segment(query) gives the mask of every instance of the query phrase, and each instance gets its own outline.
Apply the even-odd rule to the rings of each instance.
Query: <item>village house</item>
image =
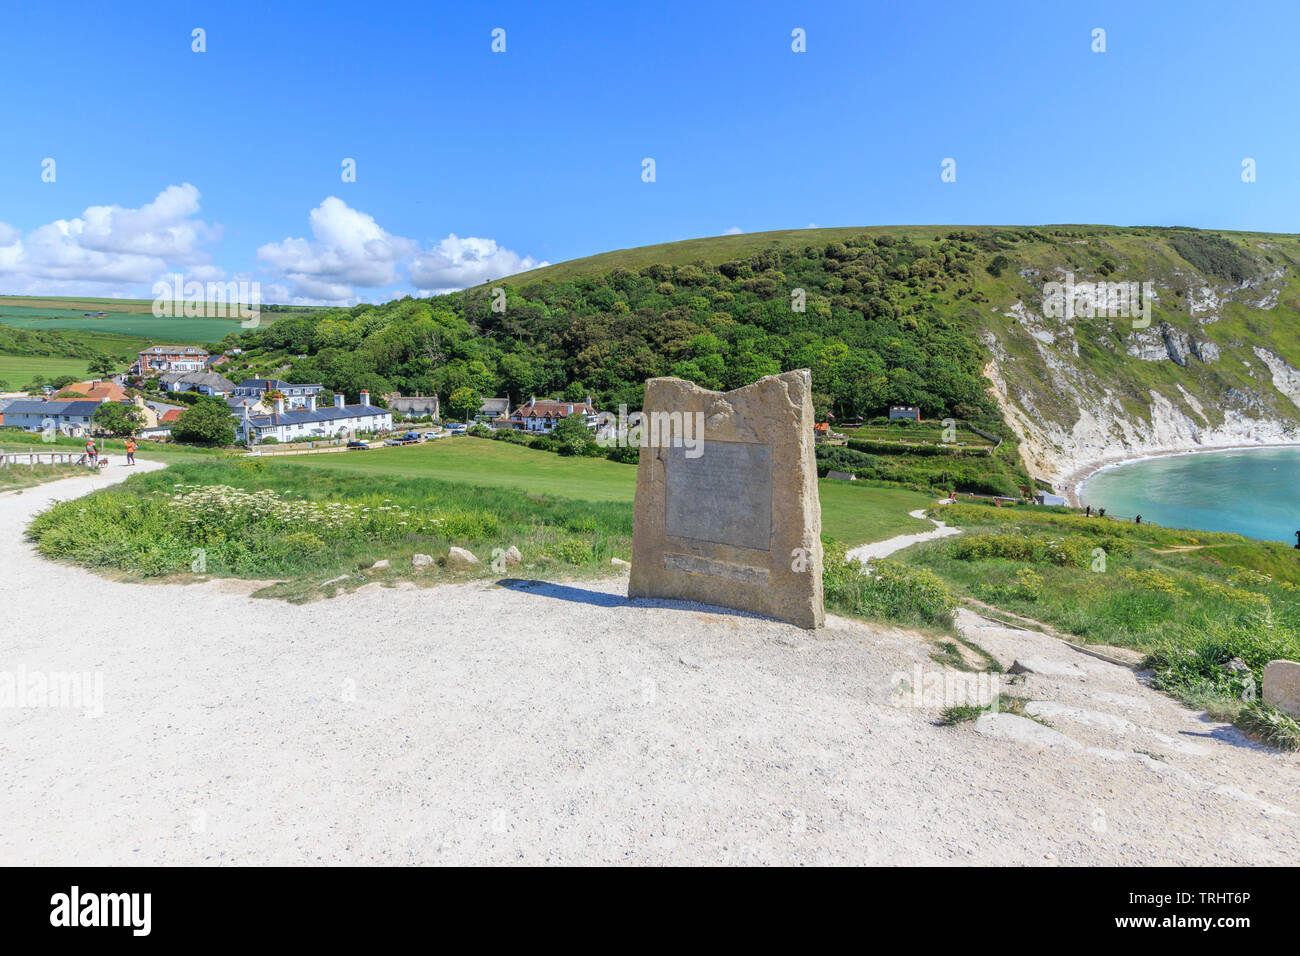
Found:
[[[132,374],[147,376],[155,373],[170,372],[202,371],[210,354],[204,349],[192,346],[157,345],[140,352],[131,369]]]
[[[531,397],[529,402],[516,408],[513,413],[496,420],[495,426],[545,434],[551,432],[561,420],[572,415],[581,415],[586,426],[594,429],[598,422],[598,414],[588,396],[584,402],[571,402],[552,400],[541,400]]]
[[[498,419],[509,418],[510,402],[508,397],[494,397],[485,399],[475,414],[476,420],[487,420],[495,423]]]
[[[20,428],[28,432],[39,433],[50,427],[67,436],[78,437],[91,433],[93,413],[107,400],[50,400],[33,399],[13,401],[4,410],[4,423],[6,427]]]
[[[373,433],[392,429],[392,413],[388,410],[371,405],[369,392],[362,391],[358,405],[346,405],[343,394],[335,394],[335,406],[317,409],[315,394],[307,398],[307,407],[300,409],[287,409],[285,399],[275,399],[272,412],[267,415],[253,415],[245,408],[238,429],[240,436],[249,446],[272,438],[280,442],[302,439],[335,437],[363,432]]]
[[[909,419],[921,422],[920,408],[913,406],[891,406],[889,412],[888,416],[890,420]]]
[[[96,401],[107,399],[111,401],[129,401],[126,391],[120,384],[110,380],[93,381],[72,383],[64,387],[61,391],[74,393]]]
[[[385,396],[389,408],[395,417],[412,418],[419,418],[423,417],[438,418],[440,413],[440,403],[437,395],[427,396],[403,396],[395,392]]]
[[[230,394],[236,399],[251,399],[259,403],[268,392],[278,392],[283,395],[287,409],[298,409],[307,408],[309,398],[314,408],[316,398],[323,389],[321,384],[291,384],[280,380],[272,379],[250,378],[239,383]]]
[[[224,397],[232,394],[236,386],[218,373],[211,371],[197,371],[195,372],[170,372],[161,376],[159,380],[160,387],[166,392],[195,392],[203,395]]]

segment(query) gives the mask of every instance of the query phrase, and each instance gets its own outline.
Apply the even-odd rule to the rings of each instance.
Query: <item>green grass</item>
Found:
[[[452,545],[472,550],[482,561],[468,576],[502,576],[560,570],[565,576],[609,571],[611,557],[630,558],[632,509],[618,502],[589,502],[422,478],[348,474],[250,458],[222,459],[178,461],[165,471],[134,475],[121,485],[53,506],[34,520],[28,532],[43,556],[142,578],[202,575],[281,579],[266,595],[300,600],[327,595],[321,584],[345,574],[341,587],[355,587],[375,579],[437,581],[467,576],[445,567],[412,570],[411,557],[418,552],[444,558]],[[493,558],[514,545],[525,557],[519,570],[492,566]],[[367,571],[379,558],[391,561],[391,569],[372,574]]]
[[[196,318],[158,318],[149,313],[143,314],[113,311],[105,318],[83,318],[81,310],[40,308],[0,304],[0,324],[22,329],[37,330],[75,330],[92,334],[109,334],[147,340],[152,343],[201,344],[218,342],[227,334],[242,330],[239,320]]]
[[[58,436],[53,442],[42,442],[40,434],[33,434],[11,428],[0,428],[0,450],[7,452],[17,452],[82,451],[86,439]],[[223,449],[205,448],[142,440],[138,442],[137,458],[171,462],[176,461],[230,458],[235,457],[237,453]],[[119,439],[100,439],[100,445],[108,455],[125,456],[125,442]]]
[[[84,359],[36,356],[20,356],[0,354],[0,382],[6,382],[11,389],[18,389],[28,384],[38,375],[43,376],[47,381],[64,376],[74,376],[80,379],[88,373],[88,362]]]
[[[59,479],[86,475],[89,471],[85,466],[58,464],[54,465],[40,464],[33,467],[28,465],[10,465],[0,469],[0,493],[31,487]]]
[[[551,576],[610,572],[609,558],[630,558],[636,467],[599,459],[571,458],[498,442],[463,438],[375,451],[273,458],[247,457],[224,451],[142,443],[138,457],[166,459],[173,466],[162,472],[134,476],[121,485],[57,507],[34,522],[31,533],[45,556],[145,578],[190,573],[193,547],[206,549],[205,575],[283,579],[265,594],[297,600],[321,596],[320,583],[346,573],[345,587],[357,586],[377,577],[365,570],[382,557],[393,563],[380,579],[438,580],[456,576],[446,570],[412,571],[409,556],[419,552],[442,557],[452,544],[469,548],[484,562],[477,573],[500,576],[507,569],[490,567],[493,550],[517,546],[525,556],[523,572]],[[827,531],[853,544],[929,527],[905,513],[930,501],[926,496],[896,488],[823,482]],[[375,516],[397,507],[410,528],[358,520],[344,533],[323,534],[309,516],[279,524],[263,519],[251,501],[246,515],[214,512],[206,500],[174,510],[166,501],[176,484],[180,494],[216,487],[242,490],[220,492],[242,502],[244,492],[275,492],[270,512],[311,501],[370,508]],[[0,449],[80,448],[80,440],[62,438],[48,445],[0,434]],[[107,453],[121,455],[122,442],[108,441]]]
[[[1217,719],[1234,719],[1262,682],[1263,667],[1272,659],[1300,659],[1300,561],[1294,549],[1281,543],[1256,541],[1235,535],[1140,526],[1084,516],[1064,509],[1000,508],[964,504],[935,510],[949,523],[963,528],[962,536],[924,544],[899,555],[907,565],[932,572],[958,593],[1052,626],[1084,642],[1128,647],[1144,652],[1156,686]],[[1248,669],[1235,671],[1227,665],[1239,658]]]
[[[617,501],[631,504],[635,495],[636,466],[599,459],[567,457],[505,443],[457,436],[412,446],[375,448],[370,451],[267,459],[277,465],[289,462],[308,468],[364,475],[432,478],[483,487],[506,488],[589,501]],[[863,482],[819,481],[824,534],[851,546],[933,528],[930,522],[911,518],[907,512],[930,506],[933,498],[907,489],[873,486]]]

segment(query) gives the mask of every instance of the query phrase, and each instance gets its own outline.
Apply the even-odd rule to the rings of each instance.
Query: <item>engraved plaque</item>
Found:
[[[665,533],[673,536],[763,551],[770,550],[772,522],[772,448],[765,444],[708,440],[703,443],[697,458],[687,458],[685,446],[664,448],[666,468]]]
[[[757,568],[677,553],[669,552],[664,555],[664,565],[666,569],[684,571],[688,573],[704,575],[756,586],[766,586],[769,581],[769,571],[765,568]]]

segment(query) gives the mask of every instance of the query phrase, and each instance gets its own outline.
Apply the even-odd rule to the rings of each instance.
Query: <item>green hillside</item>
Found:
[[[867,477],[929,485],[1010,491],[1036,477],[1055,480],[1081,460],[1182,441],[1231,439],[1240,432],[1287,440],[1295,431],[1300,395],[1300,236],[1251,233],[1213,233],[1186,229],[1063,225],[1035,227],[910,226],[805,230],[708,238],[613,252],[546,267],[460,293],[283,317],[272,326],[230,338],[250,351],[240,362],[248,370],[322,383],[335,390],[437,394],[459,408],[478,396],[595,398],[602,407],[639,407],[645,378],[673,374],[715,389],[731,389],[787,368],[810,367],[819,414],[840,421],[879,418],[892,405],[918,405],[926,419],[957,418],[1005,438],[997,453],[978,463],[865,456],[847,463]],[[1044,285],[1068,274],[1077,282],[1148,283],[1156,299],[1147,327],[1124,317],[1051,318],[1044,306]],[[981,486],[975,471],[996,477]]]

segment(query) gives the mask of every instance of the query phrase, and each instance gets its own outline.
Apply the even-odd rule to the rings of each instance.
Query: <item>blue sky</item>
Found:
[[[942,224],[1092,222],[1295,232],[1300,206],[1300,125],[1294,121],[1294,38],[1300,31],[1300,4],[1174,3],[426,3],[7,4],[1,36],[0,293],[148,295],[155,278],[176,270],[198,279],[257,279],[265,301],[354,301],[470,285],[540,261],[554,262],[607,250],[740,230],[911,223]],[[957,182],[941,182],[943,159],[956,159]],[[1242,159],[1257,163],[1257,182],[1242,183]],[[506,52],[491,52],[494,28],[506,30]],[[642,159],[655,159],[656,182],[642,182]],[[806,53],[791,51],[793,29],[806,31]],[[356,160],[356,182],[341,181],[343,159]],[[194,28],[206,30],[206,53],[192,52]],[[1093,29],[1105,29],[1106,52],[1093,53]],[[55,160],[53,183],[41,180],[46,158]]]

